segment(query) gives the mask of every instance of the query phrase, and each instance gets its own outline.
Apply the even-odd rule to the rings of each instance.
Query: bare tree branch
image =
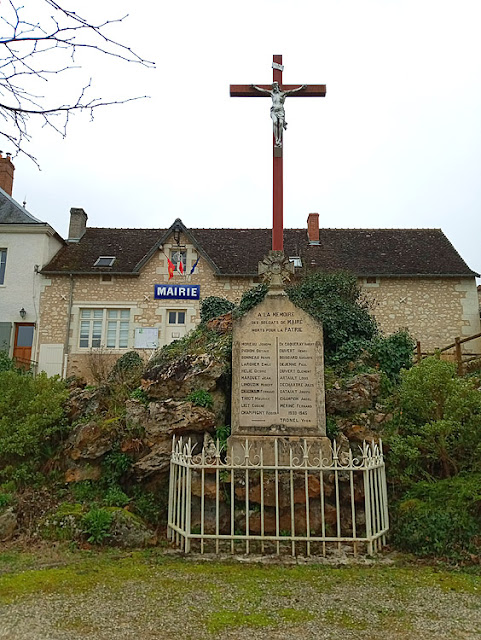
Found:
[[[77,54],[87,51],[147,67],[154,67],[154,63],[143,58],[130,48],[109,35],[111,28],[125,21],[128,16],[95,22],[61,5],[54,0],[42,0],[40,15],[26,16],[26,9],[15,0],[8,0],[2,3],[2,14],[0,18],[0,31],[7,32],[0,36],[0,137],[15,148],[14,156],[23,153],[39,165],[36,159],[27,148],[32,139],[30,131],[32,123],[38,120],[43,127],[49,127],[65,138],[70,116],[78,112],[88,112],[91,120],[97,108],[134,101],[148,96],[139,96],[116,100],[108,100],[90,95],[92,79],[80,86],[75,97],[60,103],[34,90],[37,84],[48,83],[48,78],[81,68],[76,62]]]

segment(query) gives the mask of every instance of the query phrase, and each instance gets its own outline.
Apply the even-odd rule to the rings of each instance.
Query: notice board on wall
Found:
[[[139,328],[136,328],[134,334],[134,348],[139,349],[154,349],[158,347],[158,337],[159,329],[156,327],[143,327]]]

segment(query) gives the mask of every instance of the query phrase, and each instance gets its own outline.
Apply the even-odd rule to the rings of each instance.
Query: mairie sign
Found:
[[[155,285],[154,294],[154,299],[200,299],[200,285]]]

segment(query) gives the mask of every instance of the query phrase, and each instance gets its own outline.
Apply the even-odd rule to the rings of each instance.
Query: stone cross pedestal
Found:
[[[262,447],[264,464],[274,464],[274,440],[278,438],[279,464],[289,464],[289,450],[300,461],[304,454],[303,445],[309,446],[309,460],[330,457],[329,440],[326,436],[323,347],[322,327],[308,314],[294,305],[286,296],[283,285],[292,272],[292,266],[281,251],[270,251],[268,256],[259,264],[259,273],[269,285],[269,293],[263,301],[234,323],[233,332],[232,387],[232,434],[228,442],[229,453],[236,458],[245,458],[246,437],[250,446],[249,457],[257,462]]]

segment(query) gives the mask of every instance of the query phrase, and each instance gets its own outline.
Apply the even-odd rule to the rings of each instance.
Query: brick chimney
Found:
[[[6,157],[3,157],[1,150],[0,152],[0,186],[8,195],[12,196],[13,184],[14,172],[15,168],[8,153]]]
[[[319,213],[309,213],[307,221],[307,230],[309,242],[311,244],[319,244]]]
[[[87,221],[88,217],[86,213],[83,208],[70,208],[70,220],[68,238],[68,242],[78,242],[85,233],[86,229]]]

